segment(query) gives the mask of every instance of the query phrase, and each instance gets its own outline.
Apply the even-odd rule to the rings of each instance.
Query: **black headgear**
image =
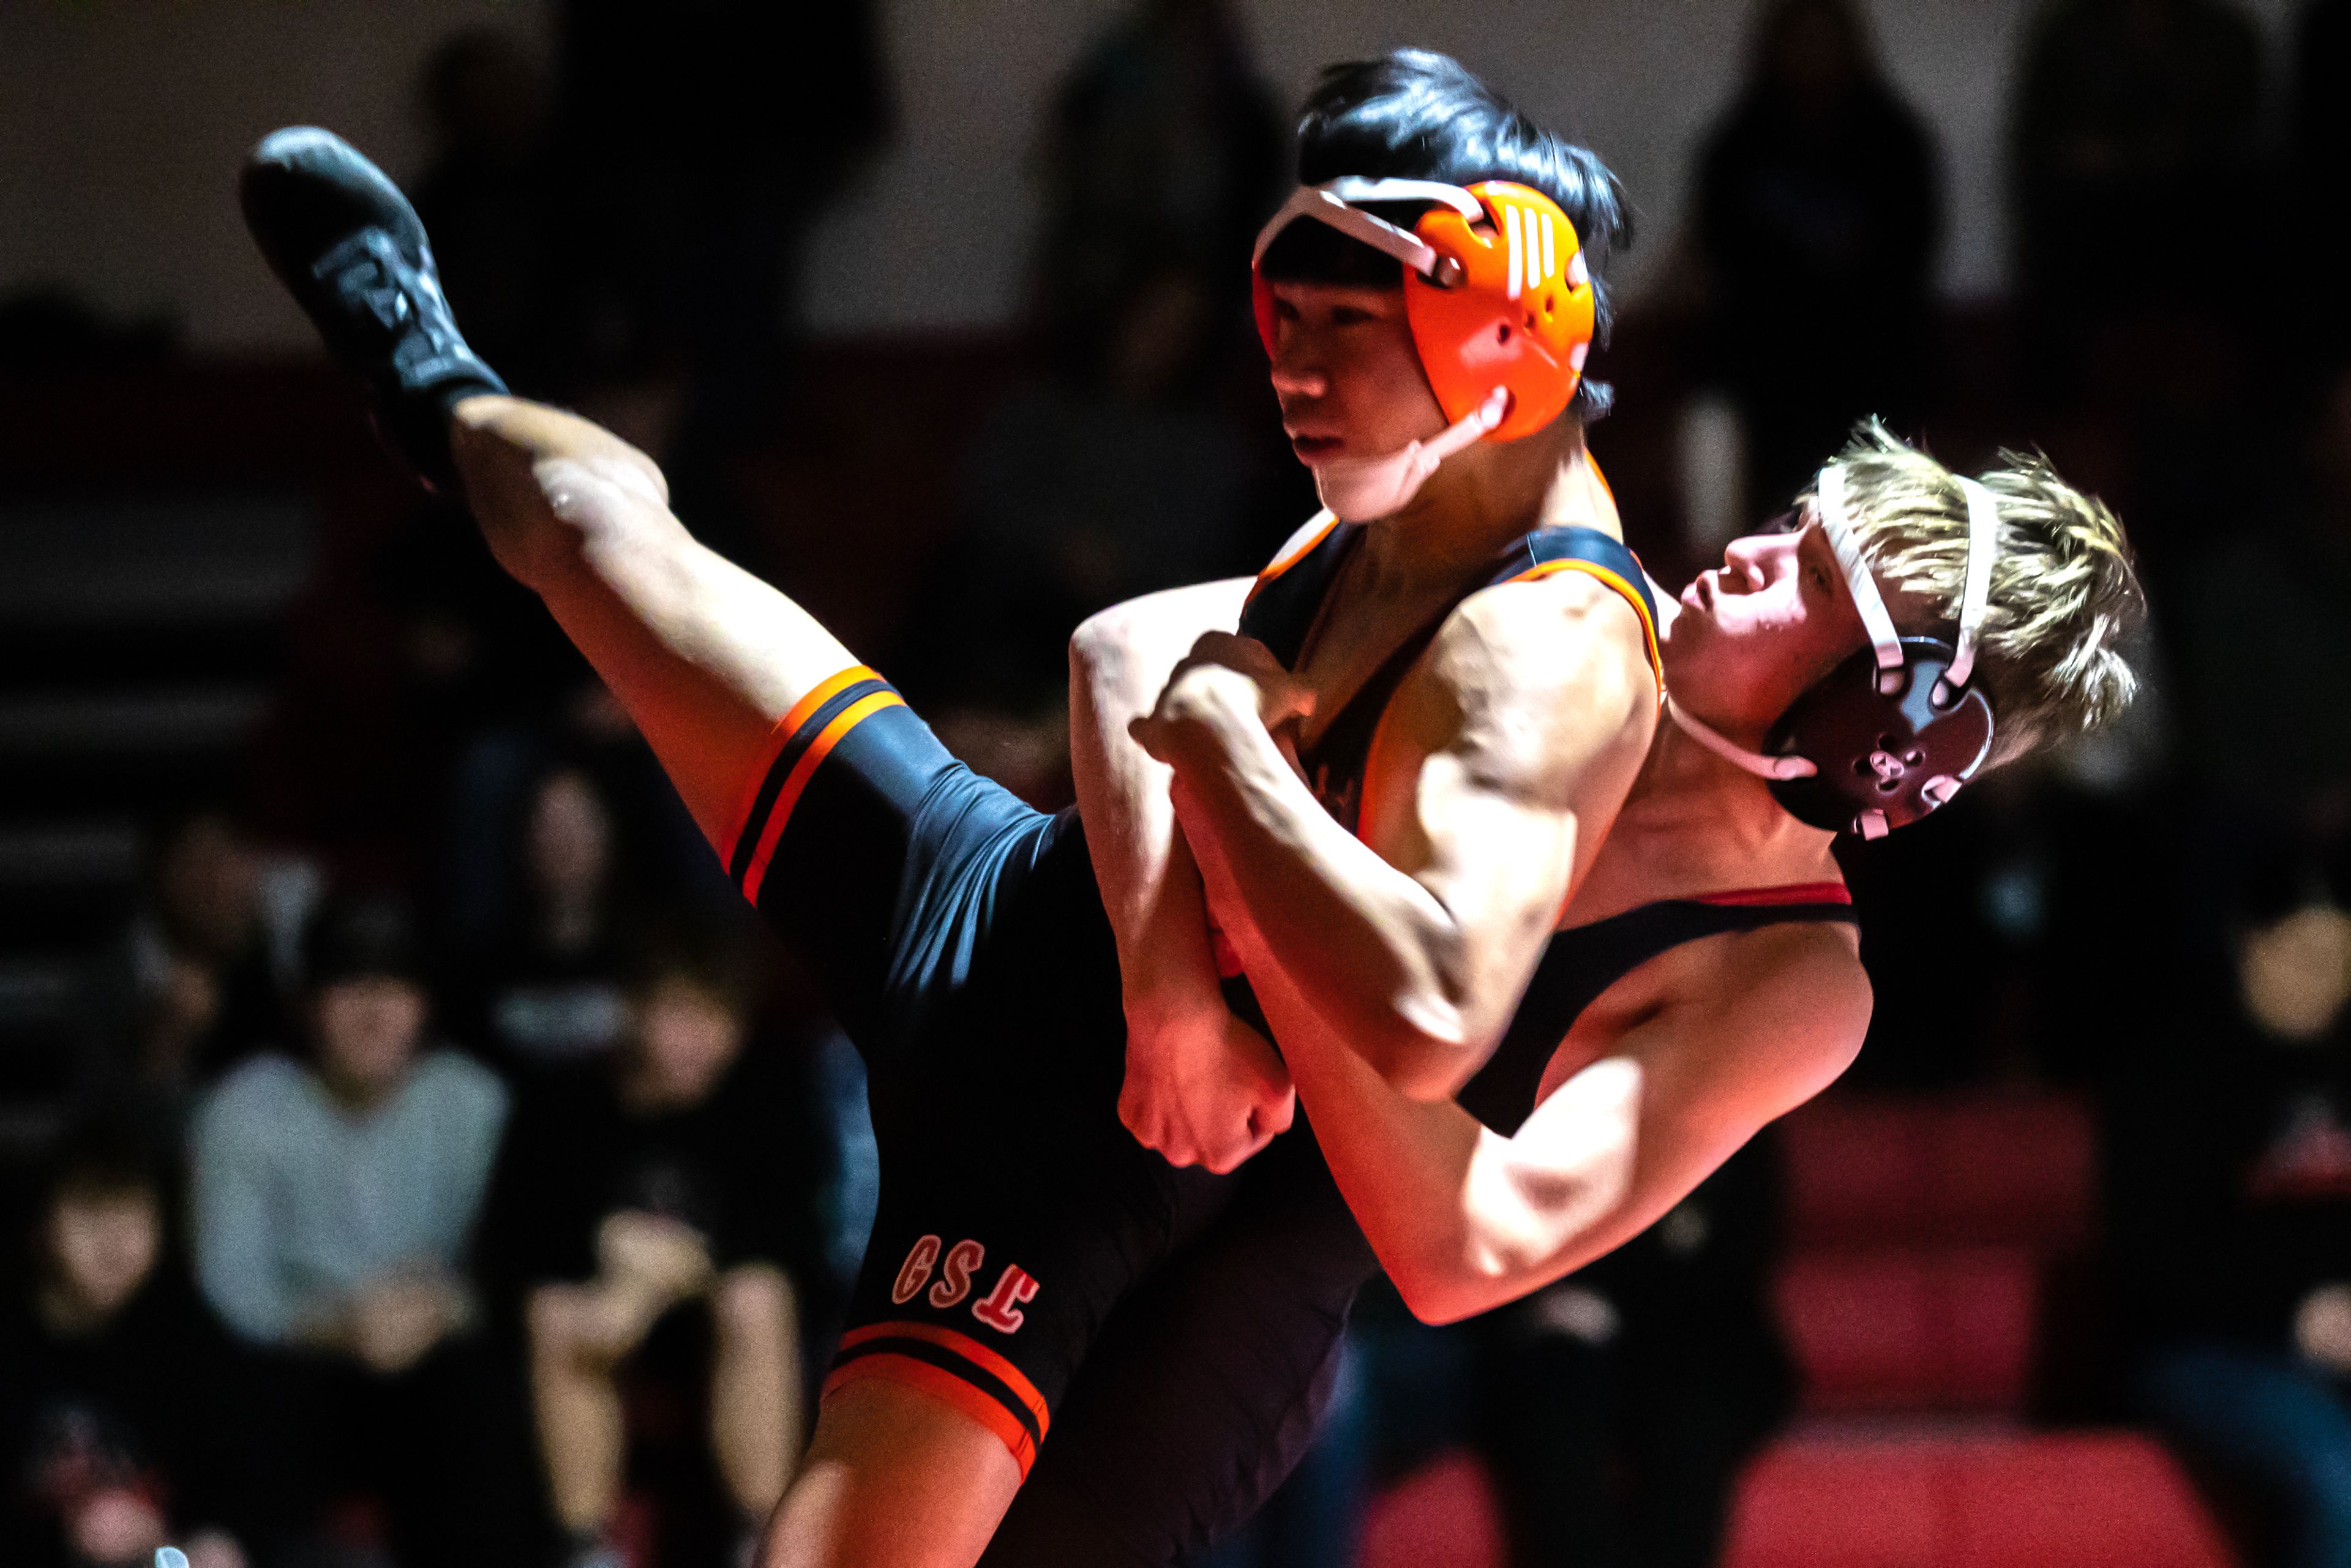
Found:
[[[1726,759],[1771,781],[1773,794],[1790,812],[1813,827],[1876,838],[1923,817],[1950,800],[1991,754],[1995,721],[1987,696],[1969,685],[1998,547],[1996,502],[1987,488],[1973,479],[1959,478],[1969,507],[1969,548],[1956,643],[1898,634],[1850,523],[1843,466],[1833,465],[1821,473],[1817,492],[1822,527],[1839,561],[1871,643],[1804,692],[1768,731],[1762,753],[1749,752],[1687,714],[1667,696],[1668,713],[1685,731]]]

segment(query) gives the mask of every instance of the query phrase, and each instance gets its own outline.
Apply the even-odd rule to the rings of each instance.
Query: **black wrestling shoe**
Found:
[[[381,171],[340,138],[317,127],[293,127],[273,132],[250,153],[241,175],[240,200],[246,225],[272,268],[321,333],[332,358],[365,383],[377,429],[432,490],[455,498],[461,493],[448,450],[447,422],[450,407],[465,395],[507,392],[505,382],[465,343],[444,296],[427,235],[411,204]]]

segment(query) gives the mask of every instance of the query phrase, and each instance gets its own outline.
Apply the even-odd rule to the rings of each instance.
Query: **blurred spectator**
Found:
[[[2146,1059],[2117,1077],[2109,1119],[2117,1307],[2136,1365],[2135,1388],[2147,1412],[2205,1464],[2254,1491],[2259,1516],[2283,1524],[2290,1568],[2336,1568],[2351,1560],[2351,1035],[2344,1007],[2351,993],[2351,916],[2343,912],[2340,832],[2331,876],[2308,845],[2261,857],[2237,898],[2226,988],[2199,1007],[2192,988],[2176,982],[2172,1030],[2151,1040]]]
[[[539,788],[559,773],[583,779],[606,824],[599,907],[608,914],[632,906],[689,911],[695,918],[736,918],[747,925],[756,924],[645,742],[601,682],[590,676],[550,690],[535,707],[484,727],[457,754],[446,781],[450,804],[439,851],[447,903],[440,931],[459,973],[478,976],[483,957],[538,940],[527,935],[539,922],[543,900],[533,885],[532,820]]]
[[[545,69],[528,44],[502,28],[482,27],[462,31],[438,46],[425,66],[421,95],[435,152],[412,193],[441,267],[444,287],[472,344],[519,390],[548,395],[553,320],[547,308],[550,270],[550,188],[547,142],[552,106]]]
[[[1066,752],[1060,724],[1068,631],[1095,608],[1155,589],[1255,569],[1265,479],[1259,444],[1226,398],[1234,347],[1249,343],[1246,261],[1252,232],[1272,205],[1282,155],[1279,121],[1240,46],[1237,26],[1220,0],[1143,0],[1074,68],[1057,96],[1044,136],[1045,215],[1030,269],[1038,365],[986,417],[965,465],[958,530],[929,581],[904,676],[939,711],[948,737],[1004,758],[998,776],[1022,789],[1040,758]],[[1278,429],[1267,402],[1262,432]]]
[[[2250,18],[2230,0],[2049,0],[2032,26],[2023,65],[2013,144],[2019,275],[2028,332],[2048,389],[2060,398],[2076,390],[2099,337],[2138,316],[2179,307],[2178,273],[2161,261],[2187,208],[2217,201],[2236,214],[2255,204],[2253,149],[2261,72],[2260,39]],[[2179,367],[2196,361],[2175,348],[2160,360],[2168,381],[2195,381]],[[2241,221],[2231,224],[2231,246],[2260,241]],[[2189,308],[2222,310],[2234,303],[2206,294]]]
[[[653,6],[632,0],[565,0],[557,9],[559,80],[557,141],[566,216],[592,226],[596,243],[567,252],[565,346],[574,357],[565,382],[664,461],[679,514],[695,520],[695,534],[728,554],[746,554],[747,520],[728,465],[737,455],[773,434],[783,409],[808,235],[890,124],[889,86],[871,0],[787,7],[758,0],[690,0]]]
[[[614,822],[605,799],[589,775],[575,768],[559,767],[545,774],[528,795],[519,843],[521,903],[506,929],[480,956],[474,982],[476,1037],[496,1063],[508,1070],[541,1069],[603,1053],[620,1038],[624,1021],[615,879]]]
[[[295,1033],[266,921],[260,860],[242,824],[223,808],[204,804],[167,819],[154,833],[142,904],[128,932],[129,961],[135,1004],[133,1050],[141,1078],[171,1091],[193,1090],[258,1050],[283,1046]]]
[[[1888,82],[1853,0],[1767,0],[1758,21],[1751,80],[1729,114],[1710,131],[1699,164],[1696,208],[1699,248],[1707,266],[1718,364],[1746,426],[1750,509],[1758,517],[1781,510],[1857,419],[1876,413],[1898,429],[1911,428],[1926,410],[1934,352],[1930,288],[1942,218],[1937,152],[1922,120]]]
[[[2334,361],[2351,353],[2351,316],[2340,287],[2341,261],[2351,243],[2351,220],[2342,196],[2351,186],[2351,4],[2344,0],[2309,0],[2304,7],[2292,54],[2293,68],[2288,196],[2299,253],[2294,332],[2304,344]]]
[[[332,902],[315,920],[306,951],[308,1057],[257,1057],[225,1079],[202,1110],[193,1135],[193,1249],[204,1293],[239,1336],[269,1353],[275,1395],[267,1466],[294,1529],[353,1485],[378,1490],[386,1503],[394,1551],[405,1564],[513,1563],[526,1549],[524,1448],[510,1387],[484,1345],[464,1260],[506,1113],[506,1094],[487,1071],[459,1054],[427,1048],[428,1002],[415,936],[402,909],[384,901]]]
[[[0,1503],[0,1558],[15,1568],[92,1568],[99,1564],[144,1563],[168,1540],[184,1545],[193,1568],[242,1568],[234,1445],[223,1444],[233,1385],[224,1373],[227,1348],[182,1278],[164,1262],[168,1178],[158,1154],[123,1122],[99,1118],[76,1130],[55,1156],[40,1189],[29,1279],[0,1306],[0,1468],[8,1492]]]
[[[2319,792],[2351,788],[2351,709],[2315,695],[2351,689],[2351,365],[2322,387],[2288,483],[2240,474],[2245,496],[2232,527],[2209,538],[2198,552],[2194,570],[2180,574],[2168,603],[2184,681],[2190,759],[2210,788],[2237,803],[2276,815]]]
[[[526,1090],[497,1171],[486,1252],[514,1284],[525,1311],[538,1428],[555,1512],[583,1563],[603,1562],[622,1493],[627,1448],[622,1386],[653,1374],[706,1387],[708,1443],[726,1497],[665,1511],[666,1562],[726,1562],[779,1500],[802,1438],[804,1284],[825,1269],[821,1198],[829,1165],[826,1140],[810,1133],[811,1097],[783,1081],[775,1051],[745,1050],[749,1000],[745,974],[725,948],[705,942],[653,954],[631,988],[626,1043],[609,1063],[544,1080]]]
[[[1248,250],[1277,198],[1285,141],[1274,104],[1244,50],[1238,25],[1226,0],[1139,0],[1064,79],[1049,115],[1043,157],[1047,210],[1033,272],[1036,309],[1058,359],[1087,366],[1105,352],[1134,354],[1143,346],[1130,341],[1138,295],[1176,316],[1178,364],[1207,345],[1222,346],[1246,320]],[[1177,303],[1151,283],[1163,275],[1181,278],[1198,297]],[[1207,323],[1191,322],[1186,311],[1205,312]]]
[[[1251,570],[1247,528],[1252,476],[1250,447],[1201,377],[1211,329],[1207,287],[1200,277],[1172,267],[1148,278],[1101,323],[1105,336],[1088,351],[1012,388],[982,425],[965,469],[962,528],[932,578],[909,678],[938,706],[979,703],[1020,714],[1043,709],[1058,715],[1065,685],[1068,632],[1092,611],[1150,590]]]

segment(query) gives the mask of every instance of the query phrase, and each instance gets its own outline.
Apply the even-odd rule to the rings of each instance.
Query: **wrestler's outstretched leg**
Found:
[[[668,508],[666,484],[650,458],[584,419],[504,395],[503,382],[465,347],[442,298],[423,231],[402,194],[363,157],[327,132],[303,129],[273,134],[248,162],[243,190],[246,218],[265,253],[340,361],[369,386],[379,426],[432,486],[468,502],[499,562],[538,593],[647,737],[704,832],[727,855],[778,743],[779,724],[856,664],[836,639],[780,593],[695,542]],[[872,1378],[847,1383],[824,1401],[810,1451],[770,1531],[767,1568],[969,1568],[1019,1488],[1021,1471],[999,1433],[949,1403],[902,1384]]]
[[[695,541],[668,508],[667,485],[653,461],[611,433],[572,413],[507,396],[480,395],[460,400],[453,412],[448,446],[465,497],[499,564],[538,594],[644,735],[705,836],[719,845],[733,832],[741,796],[785,715],[815,687],[858,663],[844,646],[781,592]]]
[[[538,595],[643,731],[705,834],[724,851],[736,828],[741,796],[783,716],[820,685],[856,662],[821,626],[779,592],[694,541],[666,507],[666,486],[652,460],[584,419],[511,398],[481,395],[457,404],[451,446],[466,497],[498,561]],[[823,1400],[811,1444],[768,1533],[767,1567],[965,1568],[977,1561],[1021,1483],[1021,1471],[995,1432],[935,1397],[894,1382],[872,1378],[847,1384]]]
[[[781,718],[820,684],[856,663],[842,645],[783,594],[694,541],[666,507],[666,486],[652,460],[587,420],[508,397],[478,396],[457,404],[451,448],[465,495],[500,564],[538,593],[643,733],[705,834],[723,849],[734,831],[746,781],[754,776]],[[770,1529],[768,1567],[964,1568],[976,1562],[1020,1484],[1021,1471],[995,1432],[942,1401],[902,1385],[873,1378],[843,1385],[823,1401],[810,1447]]]

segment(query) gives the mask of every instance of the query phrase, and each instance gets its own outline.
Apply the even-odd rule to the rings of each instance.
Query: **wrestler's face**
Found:
[[[1816,518],[1806,514],[1798,528],[1740,537],[1726,547],[1723,565],[1699,574],[1682,593],[1665,651],[1667,686],[1685,710],[1734,739],[1751,746],[1803,691],[1866,643],[1866,635],[1830,545]]]
[[[1447,423],[1423,371],[1406,318],[1403,289],[1276,280],[1272,285],[1276,334],[1271,373],[1286,431],[1301,461],[1312,468],[1339,458],[1377,459],[1441,433]]]

